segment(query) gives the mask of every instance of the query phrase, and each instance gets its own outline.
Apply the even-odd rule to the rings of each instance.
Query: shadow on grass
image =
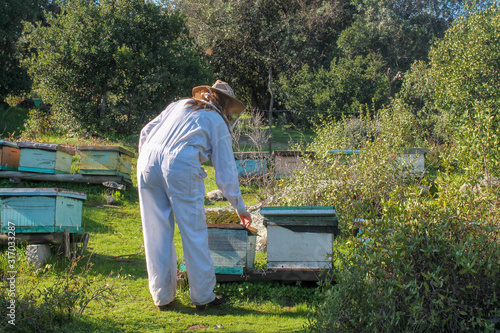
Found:
[[[103,234],[114,233],[115,229],[109,225],[105,224],[99,222],[95,219],[87,217],[84,216],[82,220],[82,225],[85,231],[85,232]]]

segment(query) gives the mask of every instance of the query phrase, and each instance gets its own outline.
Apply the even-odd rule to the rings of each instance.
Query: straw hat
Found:
[[[243,103],[236,98],[232,88],[225,82],[218,79],[212,87],[204,85],[195,87],[192,90],[193,97],[197,99],[204,99],[202,95],[203,93],[211,91],[215,91],[225,97],[230,101],[227,105],[224,111],[228,116],[228,118],[236,118],[244,111],[245,107]]]

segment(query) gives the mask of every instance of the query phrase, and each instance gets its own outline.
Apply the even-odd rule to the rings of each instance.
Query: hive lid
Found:
[[[249,235],[257,235],[257,231],[254,230],[254,228],[246,229],[243,225],[239,224],[215,224],[207,223],[207,228],[218,229],[240,230],[245,230],[248,234]]]
[[[427,149],[425,148],[405,148],[403,152],[405,154],[425,154],[427,153]]]
[[[67,147],[57,144],[44,143],[32,142],[18,142],[18,144],[17,144],[19,148],[23,148],[38,149],[52,151],[61,151],[67,153],[71,155],[75,155],[76,152],[75,149]]]
[[[350,150],[332,149],[334,150],[329,150],[328,153],[340,155],[349,155],[358,154],[362,152],[362,150]]]
[[[261,215],[284,216],[337,216],[337,213],[334,207],[330,206],[290,206],[276,207],[261,207],[260,211]]]
[[[12,142],[4,140],[0,140],[0,148],[1,146],[5,146],[16,147],[16,148],[18,147],[17,143]]]
[[[0,197],[13,196],[62,196],[69,197],[77,199],[85,200],[87,198],[86,193],[68,190],[59,188],[0,188]]]
[[[95,146],[87,145],[80,145],[82,146],[77,146],[77,150],[82,151],[116,151],[129,156],[134,157],[135,157],[135,154],[121,147],[117,146],[98,146],[100,145]]]
[[[292,157],[303,157],[301,156],[313,157],[315,156],[315,152],[311,151],[301,151],[281,150],[276,150],[272,152],[272,156]]]
[[[251,151],[247,152],[241,151],[237,152],[234,152],[234,156],[236,160],[249,159],[264,159],[269,157],[269,152]]]

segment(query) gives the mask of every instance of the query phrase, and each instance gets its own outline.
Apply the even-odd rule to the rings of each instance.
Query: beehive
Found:
[[[273,151],[272,156],[274,163],[274,170],[276,178],[280,178],[287,177],[291,175],[297,170],[303,168],[305,165],[305,158],[310,158],[314,157],[315,153],[313,152],[289,151]]]
[[[132,158],[135,157],[135,154],[121,147],[115,146],[78,146],[77,149],[79,152],[81,157],[80,162],[80,174],[95,175],[118,175],[130,179],[131,177],[131,172]]]
[[[83,202],[86,198],[86,193],[72,191],[56,188],[19,188],[11,189],[4,188],[0,190],[0,219],[2,232],[7,232],[9,227],[15,227],[15,233],[38,233],[61,232],[68,228],[70,233],[82,232],[82,210]]]
[[[254,268],[255,257],[256,239],[257,235],[253,232],[246,229],[241,225],[235,224],[207,224],[208,240],[211,257],[213,261],[216,274],[230,274],[241,275],[245,270]],[[185,265],[181,265],[181,270],[185,270]]]
[[[17,143],[15,143],[3,140],[0,140],[0,170],[17,170],[19,165],[20,155],[20,150],[17,145]]]
[[[404,171],[408,172],[410,175],[418,177],[423,175],[425,171],[425,154],[427,153],[427,149],[423,148],[406,148],[397,158],[397,162],[403,167]]]
[[[264,223],[267,229],[267,269],[317,269],[327,267],[331,264],[328,257],[333,251],[334,236],[339,234],[338,223],[338,217],[334,207],[322,206],[311,206],[307,207],[262,207],[260,211],[264,218]]]
[[[237,168],[238,172],[238,176],[242,177],[246,177],[263,176],[267,171],[267,164],[268,154],[260,152],[235,152],[234,155]]]
[[[25,142],[18,142],[18,146],[20,149],[20,158],[18,170],[21,171],[54,174],[67,174],[71,172],[72,156],[76,154],[74,149],[69,148],[56,144]]]

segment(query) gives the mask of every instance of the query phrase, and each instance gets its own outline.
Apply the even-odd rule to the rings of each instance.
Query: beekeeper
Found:
[[[138,187],[149,287],[154,303],[160,311],[171,307],[175,296],[177,277],[177,259],[174,243],[174,217],[181,234],[191,300],[198,310],[202,310],[208,306],[217,306],[224,301],[221,295],[215,295],[213,291],[216,281],[213,262],[210,256],[204,207],[205,190],[204,181],[206,173],[200,164],[210,159],[215,169],[216,184],[237,212],[242,223],[248,227],[252,222],[250,214],[246,210],[240,191],[237,171],[232,148],[231,130],[239,116],[245,108],[242,102],[236,99],[232,88],[225,82],[219,80],[212,86],[199,86],[192,89],[193,97],[171,103],[163,112],[144,127],[140,134],[137,167]]]

